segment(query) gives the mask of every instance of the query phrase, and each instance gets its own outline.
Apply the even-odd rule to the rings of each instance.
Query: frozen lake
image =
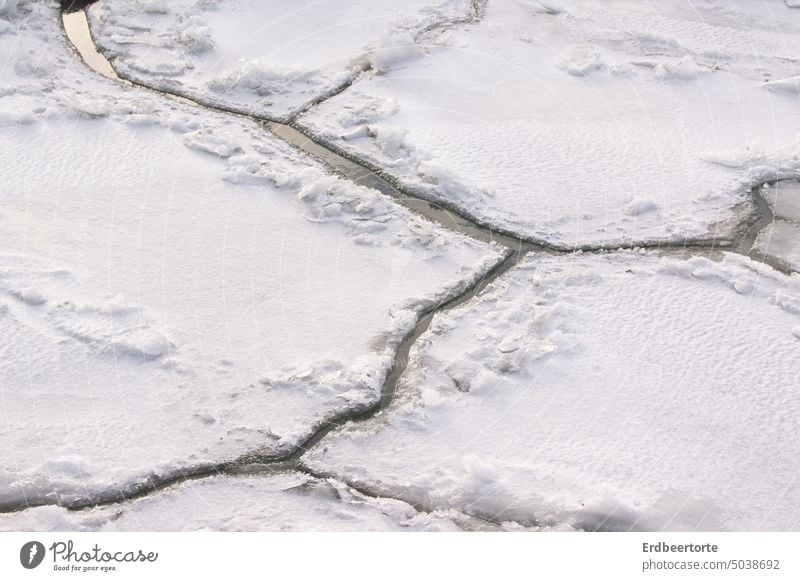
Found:
[[[795,506],[800,398],[793,381],[800,361],[800,156],[795,134],[799,85],[791,62],[800,44],[800,12],[779,0],[650,5],[621,0],[600,10],[594,2],[419,0],[403,4],[336,0],[325,3],[246,0],[64,3],[59,7],[20,0],[0,5],[0,53],[10,65],[0,72],[1,163],[5,192],[0,203],[0,324],[5,338],[0,344],[0,445],[11,453],[0,468],[0,530],[798,530],[800,514]]]

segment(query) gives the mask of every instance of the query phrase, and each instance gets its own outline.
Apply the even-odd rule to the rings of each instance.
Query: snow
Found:
[[[254,477],[232,477],[216,476],[201,480],[188,481],[150,496],[122,504],[72,512],[56,506],[45,506],[8,514],[0,514],[0,530],[7,531],[151,531],[274,531],[278,532],[299,531],[452,531],[459,530],[446,513],[434,514],[419,513],[406,503],[390,499],[374,499],[363,495],[334,480],[320,480],[300,474],[280,474]]]
[[[796,95],[774,91],[787,85],[776,80],[796,75],[795,56],[800,49],[800,12],[789,10],[782,0],[759,2],[710,0],[700,3],[591,2],[550,3],[547,8],[533,1],[489,1],[483,21],[427,34],[419,44],[426,56],[410,59],[400,69],[367,73],[350,88],[301,116],[298,122],[325,140],[386,170],[419,195],[459,208],[481,220],[517,234],[565,248],[693,239],[730,238],[749,207],[749,189],[765,180],[798,176],[796,131],[799,116]],[[713,163],[725,152],[744,152],[734,165]],[[763,156],[757,160],[747,149],[758,143]]]
[[[69,53],[54,3],[21,2],[5,12],[15,31],[0,37],[0,62],[15,63],[0,70],[0,119],[6,119],[0,139],[3,192],[0,211],[0,446],[6,453],[0,469],[0,505],[82,502],[118,496],[142,486],[149,475],[166,478],[252,453],[284,455],[330,418],[374,403],[399,341],[411,330],[420,312],[460,291],[501,257],[501,251],[426,222],[377,192],[327,173],[320,165],[270,135],[256,122],[178,103],[101,79]]]
[[[707,0],[691,3],[498,0],[325,1],[229,0],[102,0],[88,9],[93,35],[124,78],[213,104],[219,112],[100,77],[68,50],[54,1],[0,0],[0,450],[0,530],[456,530],[475,516],[507,530],[797,530],[800,327],[800,152],[797,55],[800,50],[800,13],[792,0]],[[256,120],[222,110],[290,120],[414,193],[486,224],[575,253],[533,252],[472,299],[438,314],[414,345],[395,400],[372,418],[336,428],[295,464],[265,465],[297,449],[320,425],[374,405],[399,346],[423,314],[469,287],[508,252],[428,222],[374,190],[334,174],[265,130]],[[757,235],[750,258],[717,250],[651,251],[636,245],[700,239],[738,248],[738,237],[754,220],[753,188],[769,203],[775,219]],[[232,461],[266,470],[245,477],[219,467]],[[62,507],[106,500],[120,501],[75,512]]]
[[[137,0],[128,2],[103,1],[90,9],[92,29],[98,44],[113,60],[115,66],[125,76],[146,84],[197,98],[204,101],[263,116],[285,117],[310,102],[348,83],[368,65],[385,71],[419,51],[412,42],[415,33],[437,22],[463,15],[469,10],[469,0],[410,0],[399,4],[385,0],[331,0],[324,2],[304,0],[289,3],[279,0],[181,0],[165,3]]]
[[[683,258],[641,251],[622,251],[608,254],[532,255],[470,303],[437,316],[410,354],[410,365],[393,406],[373,423],[348,425],[332,433],[302,461],[317,469],[346,477],[348,481],[431,509],[455,509],[500,522],[606,530],[797,530],[798,460],[800,400],[795,377],[800,361],[800,282],[736,254]]]
[[[755,254],[765,257],[784,269],[800,273],[800,222],[794,222],[776,221],[764,228],[759,235],[754,245]]]

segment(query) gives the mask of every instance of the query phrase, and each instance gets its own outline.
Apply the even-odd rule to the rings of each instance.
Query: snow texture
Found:
[[[81,532],[88,531],[112,532],[117,531],[276,531],[454,531],[458,529],[446,513],[432,514],[419,513],[406,503],[390,499],[374,499],[366,497],[334,480],[322,480],[295,474],[282,474],[271,476],[245,477],[216,477],[186,482],[151,496],[122,504],[71,512],[56,506],[45,506],[0,516],[0,530],[9,531]]]
[[[692,257],[641,250],[551,255],[535,252],[465,305],[439,313],[413,348],[394,403],[369,421],[338,428],[302,458],[327,480],[293,472],[188,480],[132,501],[74,512],[57,506],[123,498],[155,481],[171,481],[233,460],[285,456],[326,421],[373,405],[399,344],[424,311],[465,289],[500,259],[504,252],[429,223],[377,192],[338,177],[245,118],[192,106],[98,77],[68,51],[55,2],[0,0],[0,450],[0,509],[34,507],[0,516],[1,530],[453,530],[465,513],[513,530],[799,530],[800,279],[746,257],[716,252]],[[363,159],[420,196],[453,207],[496,227],[564,248],[732,238],[753,220],[752,188],[760,187],[776,218],[756,238],[752,254],[787,271],[800,271],[800,75],[800,13],[794,0],[669,2],[492,0],[485,6],[465,0],[282,2],[275,0],[103,0],[88,10],[95,39],[125,78],[232,110],[270,117],[291,117],[336,148]],[[356,487],[400,500],[366,497]]]
[[[412,214],[381,194],[326,173],[321,166],[269,135],[257,123],[181,104],[99,78],[72,55],[58,23],[57,3],[23,2],[3,10],[14,30],[0,37],[0,62],[14,64],[0,69],[0,165],[3,177],[0,204],[0,410],[0,506],[84,502],[123,495],[144,484],[146,475],[168,478],[248,453],[285,454],[330,418],[374,404],[398,343],[412,329],[419,312],[458,292],[498,260],[501,251],[443,229]]]
[[[454,508],[495,521],[594,530],[799,530],[800,519],[795,502],[798,495],[800,396],[796,386],[800,361],[800,277],[789,278],[738,254],[680,259],[636,250],[608,254],[561,257],[529,255],[525,262],[469,304],[436,316],[429,330],[412,349],[409,369],[401,384],[401,396],[379,423],[347,426],[333,433],[304,460],[316,468],[346,476],[349,481],[433,509]]]
[[[321,138],[384,169],[420,195],[455,206],[494,226],[564,248],[692,239],[730,238],[749,208],[749,188],[766,180],[798,176],[797,128],[800,120],[795,80],[776,81],[797,74],[796,56],[800,50],[800,14],[780,1],[708,0],[693,3],[620,1],[609,3],[586,1],[540,3],[527,0],[489,1],[485,18],[477,24],[430,32],[417,39],[425,57],[409,59],[402,68],[366,74],[349,89],[301,116],[299,122]]]
[[[178,0],[165,3],[147,0],[101,2],[89,11],[97,43],[123,75],[148,85],[194,97],[207,102],[259,115],[284,117],[349,82],[363,69],[372,66],[379,70],[386,70],[420,52],[413,42],[414,33],[448,17],[463,15],[469,8],[468,0],[410,0],[400,4],[384,0],[329,0],[325,2],[268,0]]]

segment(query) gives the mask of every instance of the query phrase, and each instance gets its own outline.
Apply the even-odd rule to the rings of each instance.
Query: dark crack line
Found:
[[[360,167],[364,178],[371,175],[384,183],[383,187],[369,185],[398,200],[405,206],[445,228],[483,240],[495,240],[511,248],[524,244],[541,250],[563,254],[577,252],[601,252],[625,249],[686,250],[710,250],[722,249],[737,252],[740,245],[734,240],[714,235],[672,240],[649,239],[600,243],[555,243],[539,238],[524,235],[490,223],[455,203],[409,187],[377,165],[346,150],[299,122],[299,115],[350,88],[370,68],[366,66],[361,72],[324,95],[319,96],[284,116],[273,116],[247,111],[215,102],[206,102],[203,98],[175,88],[163,88],[132,77],[118,70],[107,60],[117,80],[135,87],[215,112],[244,118],[268,128],[278,138],[308,154],[335,173],[353,179],[342,167],[342,159]],[[473,14],[454,22],[475,23],[485,14],[486,0],[472,0]],[[425,202],[447,212],[452,219],[444,220],[430,214],[419,202]],[[83,61],[81,51],[65,29],[71,44]],[[97,0],[81,1],[85,15],[85,7]],[[752,219],[748,216],[741,221],[748,224]],[[79,0],[67,0],[65,4],[70,5]],[[95,49],[102,55],[94,41],[90,39]],[[439,23],[435,26],[442,27],[448,23]],[[759,209],[757,204],[754,209],[757,215]]]
[[[451,515],[444,514],[461,529],[467,531],[490,531],[501,530],[503,522],[489,517],[471,513],[457,508],[438,508],[416,501],[382,493],[380,489],[365,483],[355,481],[337,473],[320,470],[300,462],[296,467],[296,471],[322,480],[333,479],[342,483],[364,496],[375,499],[389,499],[398,500],[409,505],[419,514],[430,514],[440,511],[445,513],[449,511],[455,511],[460,517],[454,522]]]
[[[348,89],[354,84],[365,74],[369,72],[372,68],[370,64],[364,63],[351,78],[328,91],[310,100],[310,101],[291,112],[286,116],[284,122],[288,124],[294,121],[300,116],[323,102],[336,96]]]
[[[52,502],[7,503],[0,506],[0,512],[12,512],[34,507],[53,504],[74,510],[124,502],[145,496],[184,481],[219,475],[239,474],[247,465],[272,465],[282,471],[297,470],[300,459],[331,431],[348,423],[358,423],[370,420],[389,406],[396,396],[398,382],[407,367],[409,351],[418,338],[428,327],[435,313],[455,308],[472,298],[494,280],[513,267],[523,255],[525,251],[510,253],[489,271],[464,290],[440,303],[425,309],[418,318],[412,332],[405,336],[399,344],[391,367],[382,385],[380,396],[372,405],[342,412],[312,428],[311,433],[304,441],[285,453],[249,452],[227,462],[204,464],[163,475],[152,474],[142,478],[139,482],[104,493],[96,494],[74,500],[61,500],[55,493]]]
[[[391,367],[381,387],[380,397],[374,404],[342,412],[312,428],[310,437],[287,453],[268,453],[253,451],[227,462],[203,464],[163,475],[151,474],[130,485],[121,487],[110,493],[89,494],[84,498],[65,500],[59,494],[54,492],[51,501],[16,503],[7,503],[0,505],[0,512],[12,512],[43,505],[57,505],[72,510],[79,510],[91,507],[120,503],[149,495],[183,481],[241,472],[243,466],[255,463],[272,465],[282,471],[297,470],[298,461],[303,455],[332,430],[349,422],[366,421],[386,408],[394,398],[398,381],[408,364],[408,354],[414,342],[428,327],[433,316],[437,312],[454,307],[470,299],[492,281],[515,265],[524,253],[521,242],[516,249],[508,248],[506,256],[464,290],[436,304],[422,310],[411,332],[400,341]],[[124,79],[112,66],[120,81],[132,86],[174,97],[209,110],[227,113],[259,123],[270,122],[276,124],[280,122],[221,107],[211,106],[182,95],[171,95],[167,92],[144,85],[132,79]],[[92,2],[62,2],[62,14],[79,12]],[[80,49],[70,36],[68,28],[62,17],[65,34],[78,55],[82,57]],[[441,224],[451,230],[455,229],[451,223]],[[338,89],[335,94],[347,89],[348,85]],[[489,239],[495,239],[490,233]]]
[[[733,240],[719,236],[697,237],[678,240],[652,240],[612,241],[606,243],[584,244],[561,244],[534,237],[525,236],[518,233],[492,224],[468,211],[454,202],[430,195],[425,192],[410,188],[395,176],[391,175],[374,163],[355,155],[306,126],[295,121],[288,124],[277,122],[267,122],[273,133],[285,141],[318,159],[336,172],[349,177],[336,160],[343,159],[366,170],[376,179],[385,183],[384,187],[369,185],[391,196],[413,210],[413,206],[408,204],[409,199],[417,203],[424,201],[444,210],[461,223],[471,226],[471,230],[456,230],[461,233],[471,235],[483,240],[497,241],[509,247],[524,245],[541,251],[560,254],[603,252],[628,249],[682,250],[709,250],[722,249],[736,251],[737,243]],[[442,226],[453,229],[449,224],[434,218]],[[303,138],[290,135],[292,130]]]
[[[181,482],[218,475],[296,471],[318,478],[335,478],[361,494],[375,498],[391,498],[361,483],[349,482],[342,477],[313,469],[301,461],[303,456],[333,430],[350,422],[364,422],[383,412],[397,396],[397,385],[407,366],[410,349],[427,329],[435,313],[455,308],[471,299],[517,264],[530,251],[564,254],[583,252],[602,252],[620,249],[644,248],[668,251],[704,250],[725,248],[747,255],[761,229],[772,221],[772,213],[757,188],[753,188],[756,220],[749,226],[739,242],[718,237],[689,239],[677,242],[643,241],[626,244],[590,245],[561,245],[522,236],[510,231],[494,227],[449,201],[431,199],[402,185],[399,180],[368,161],[360,158],[325,140],[297,122],[299,115],[346,90],[367,70],[367,66],[347,82],[312,100],[284,118],[265,117],[218,104],[209,104],[190,95],[151,86],[120,73],[109,62],[117,80],[135,88],[146,90],[212,111],[226,113],[264,125],[279,138],[317,159],[334,172],[356,183],[364,182],[399,201],[404,206],[445,228],[489,242],[496,242],[506,247],[507,255],[465,290],[421,312],[412,331],[400,341],[392,365],[383,383],[379,399],[369,406],[340,413],[316,426],[306,440],[288,452],[273,454],[254,451],[227,462],[205,464],[164,475],[150,474],[139,482],[120,488],[113,494],[100,494],[72,501],[63,501],[54,493],[54,502],[24,503],[7,503],[0,506],[0,512],[13,512],[37,506],[54,504],[73,510],[125,502],[149,495]],[[485,15],[486,0],[473,0],[471,16],[434,25],[417,33],[422,35],[440,27],[474,23]],[[84,11],[94,0],[61,2],[62,14]],[[498,527],[500,523],[479,515],[461,513],[485,526]],[[62,18],[65,35],[81,60],[82,54]],[[430,508],[397,498],[421,512],[431,512]],[[286,136],[293,131],[303,138]],[[418,206],[420,202],[428,203],[428,208]],[[349,167],[340,160],[345,160],[354,167]]]
[[[414,42],[419,45],[427,34],[437,30],[442,32],[446,30],[460,26],[464,26],[480,22],[485,15],[488,0],[471,0],[470,13],[463,17],[451,19],[445,17],[424,27],[414,35]]]

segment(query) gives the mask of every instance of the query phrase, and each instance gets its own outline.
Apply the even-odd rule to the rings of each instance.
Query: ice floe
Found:
[[[409,370],[400,385],[401,396],[379,422],[345,427],[332,434],[304,460],[317,469],[345,476],[349,481],[433,509],[455,508],[499,522],[609,530],[797,530],[799,523],[796,509],[800,407],[795,375],[800,363],[800,277],[787,277],[742,256],[677,258],[633,251],[564,257],[533,255],[471,303],[437,316],[411,353]]]
[[[301,116],[299,122],[321,138],[384,169],[421,196],[456,206],[480,220],[517,234],[565,248],[685,240],[730,240],[751,207],[748,191],[778,169],[784,152],[797,159],[796,136],[800,112],[795,93],[778,92],[794,87],[800,39],[800,14],[778,0],[763,3],[710,1],[689,7],[680,3],[588,2],[551,3],[546,10],[537,2],[502,0],[488,3],[482,21],[429,34],[421,44],[426,56],[408,61],[402,70],[366,74],[347,90]],[[713,164],[714,152],[743,151],[759,140],[769,155],[758,176],[740,163]],[[798,177],[796,162],[786,176]]]
[[[123,497],[147,485],[148,479],[167,480],[251,453],[285,455],[329,418],[374,404],[398,343],[413,327],[419,313],[463,289],[502,256],[498,250],[425,221],[382,194],[330,174],[321,165],[273,137],[254,121],[181,104],[101,78],[71,54],[60,27],[57,3],[20,2],[3,12],[14,24],[14,34],[0,36],[0,60],[17,64],[0,69],[2,199],[0,203],[0,300],[4,306],[0,324],[0,446],[5,452],[0,470],[0,506],[85,502]]]

